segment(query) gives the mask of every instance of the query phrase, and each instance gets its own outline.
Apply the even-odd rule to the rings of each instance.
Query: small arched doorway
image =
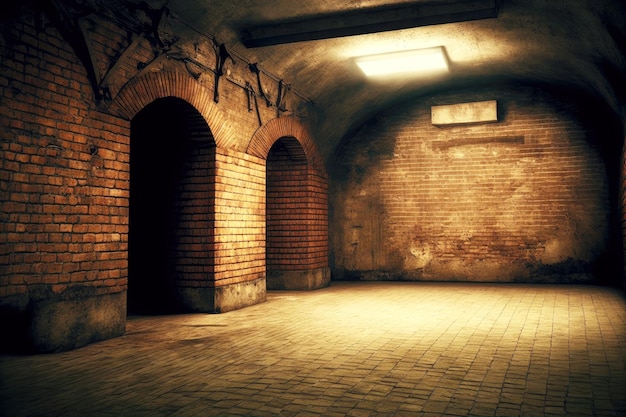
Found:
[[[267,289],[281,289],[302,290],[319,288],[327,285],[329,278],[327,270],[327,214],[326,183],[310,166],[303,148],[298,140],[292,137],[282,137],[273,144],[267,156],[266,201],[266,255]]]
[[[128,312],[140,314],[170,313],[189,309],[181,295],[181,288],[197,286],[213,273],[213,240],[215,157],[215,142],[207,123],[199,112],[186,101],[171,97],[156,100],[147,106],[134,117],[131,123],[129,244]]]

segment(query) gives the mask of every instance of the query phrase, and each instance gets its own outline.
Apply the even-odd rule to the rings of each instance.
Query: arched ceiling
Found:
[[[362,123],[367,118],[404,97],[413,97],[441,90],[494,81],[553,84],[598,97],[620,115],[626,93],[624,85],[626,81],[626,3],[622,0],[501,0],[496,2],[497,17],[358,35],[297,42],[251,48],[244,47],[242,32],[251,27],[283,21],[329,16],[341,12],[352,12],[394,3],[406,5],[406,0],[353,0],[342,2],[311,0],[306,2],[242,0],[231,2],[220,0],[170,0],[168,7],[199,30],[212,34],[231,49],[277,74],[314,102],[319,112],[317,136],[322,153],[328,157],[344,134]],[[392,50],[415,49],[444,45],[450,61],[450,73],[436,77],[373,81],[365,77],[354,64],[353,57]],[[434,0],[409,2],[418,5],[438,3]],[[455,2],[438,1],[447,4]]]
[[[196,31],[213,37],[233,52],[284,80],[296,91],[313,101],[314,134],[324,158],[328,160],[343,137],[378,112],[404,99],[472,85],[485,85],[496,82],[549,85],[600,101],[616,116],[623,118],[626,99],[626,0],[348,0],[344,1],[312,0],[301,2],[290,0],[168,0],[130,0],[135,3],[146,3],[153,9],[166,7]],[[360,20],[360,13],[387,7],[425,8],[442,7],[451,15],[456,9],[493,4],[495,17],[472,19],[470,14],[456,18],[452,22],[355,35],[251,47],[245,46],[246,32],[260,25],[276,25],[275,30],[288,27],[305,32],[314,28],[318,20],[339,30]],[[382,81],[369,80],[357,69],[353,57],[396,50],[425,48],[434,46],[444,46],[450,62],[450,72],[444,75],[425,77],[408,77]],[[376,28],[371,23],[367,29]]]

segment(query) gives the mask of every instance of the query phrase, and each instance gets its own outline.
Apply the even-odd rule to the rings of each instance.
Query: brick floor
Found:
[[[0,357],[0,403],[3,415],[10,416],[436,416],[626,416],[626,304],[623,291],[591,286],[564,286],[355,282],[333,284],[328,288],[312,292],[270,292],[266,303],[219,315],[200,314],[128,318],[127,335],[60,354]]]

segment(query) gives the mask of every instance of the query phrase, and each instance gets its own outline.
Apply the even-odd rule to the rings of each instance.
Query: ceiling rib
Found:
[[[324,39],[404,29],[432,25],[467,21],[498,17],[497,0],[462,0],[441,2],[434,1],[375,7],[311,16],[295,20],[275,21],[247,28],[241,31],[242,43],[248,48],[252,48],[289,43]]]

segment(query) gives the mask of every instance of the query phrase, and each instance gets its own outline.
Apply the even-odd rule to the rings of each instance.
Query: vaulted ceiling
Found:
[[[278,75],[313,102],[319,113],[318,124],[321,150],[326,157],[345,133],[358,126],[371,115],[403,99],[463,86],[499,82],[542,84],[554,85],[601,99],[619,114],[626,98],[626,3],[622,0],[520,0],[464,1],[350,0],[346,1],[310,0],[306,2],[242,0],[231,2],[220,0],[170,0],[167,6],[183,19],[200,30],[211,34],[241,55]],[[425,48],[444,45],[450,61],[450,73],[441,76],[377,81],[368,80],[355,65],[352,57],[394,50]],[[386,15],[393,16],[393,6],[404,7],[408,5],[422,14],[413,20],[417,27],[338,37],[363,20],[362,28],[357,27],[354,32],[374,31],[377,25],[384,29]],[[280,31],[296,34],[281,41],[287,41],[316,36],[310,32],[327,28],[328,39],[307,40],[247,48],[245,44],[251,34],[268,33],[278,35]],[[489,11],[475,18],[465,11],[489,8],[491,3],[495,8],[497,17],[489,17]],[[400,12],[411,18],[408,8]],[[374,9],[374,17],[367,12]]]
[[[341,139],[378,112],[396,103],[441,91],[494,83],[537,84],[557,87],[574,95],[600,101],[618,118],[623,117],[626,100],[626,2],[622,0],[350,0],[343,1],[311,0],[299,2],[291,0],[129,0],[156,10],[165,7],[199,35],[206,34],[224,44],[228,51],[258,65],[288,83],[293,90],[311,101],[314,133],[324,158],[328,159]],[[450,70],[447,74],[424,77],[403,77],[381,81],[369,79],[358,70],[354,61],[356,56],[399,50],[425,48],[443,45],[450,63]]]

